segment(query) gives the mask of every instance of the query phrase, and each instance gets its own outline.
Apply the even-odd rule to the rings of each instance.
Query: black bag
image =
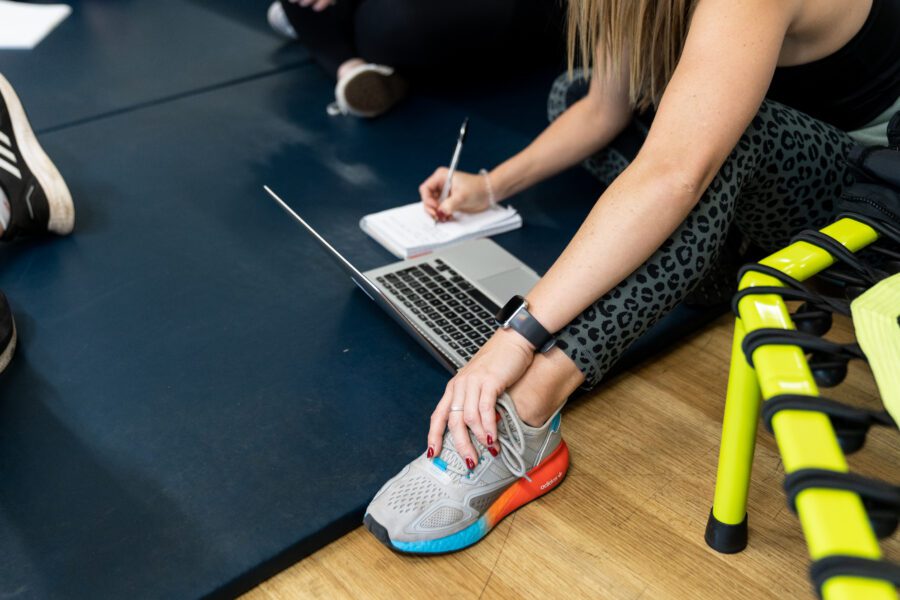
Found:
[[[863,221],[868,223],[868,219],[872,219],[887,229],[900,231],[900,111],[888,123],[888,133],[889,147],[869,147],[855,146],[848,157],[848,162],[856,180],[842,195],[839,205],[840,216],[854,217],[854,215],[864,217]]]

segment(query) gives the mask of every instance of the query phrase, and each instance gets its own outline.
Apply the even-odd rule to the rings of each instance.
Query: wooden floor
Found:
[[[712,498],[733,320],[725,317],[657,360],[606,383],[598,392],[567,407],[562,430],[572,452],[572,465],[566,482],[552,493],[512,514],[478,545],[461,553],[433,558],[412,558],[391,553],[361,527],[256,588],[245,597],[255,600],[298,598],[512,598],[709,599],[814,598],[806,578],[807,550],[796,517],[786,507],[782,489],[783,471],[772,436],[760,428],[750,499],[750,545],[741,555],[717,555],[704,544],[703,534]],[[849,460],[854,471],[900,482],[900,434],[882,430],[870,433],[866,448]],[[866,366],[857,364],[832,397],[876,407],[874,382]],[[900,559],[900,535],[881,544],[890,559]],[[849,322],[837,322],[832,339],[852,340]]]

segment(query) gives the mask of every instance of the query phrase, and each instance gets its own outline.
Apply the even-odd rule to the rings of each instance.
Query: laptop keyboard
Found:
[[[487,340],[498,326],[494,316],[499,307],[440,259],[435,259],[432,264],[424,263],[375,278],[389,293],[411,311],[430,330],[439,336],[464,360],[468,361]]]

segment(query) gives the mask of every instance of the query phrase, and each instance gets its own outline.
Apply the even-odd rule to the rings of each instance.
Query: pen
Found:
[[[438,210],[449,194],[451,189],[453,176],[457,167],[462,148],[467,134],[467,128],[469,120],[467,116],[460,127],[458,138],[449,168],[448,174],[442,189],[438,202]],[[434,218],[434,227],[439,222]]]

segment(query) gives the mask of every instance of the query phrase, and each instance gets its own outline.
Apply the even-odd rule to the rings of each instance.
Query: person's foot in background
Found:
[[[327,108],[330,115],[345,114],[361,117],[375,117],[385,113],[406,96],[409,84],[390,67],[369,63],[360,58],[353,58],[343,63],[337,72],[338,80],[335,89],[335,102]]]
[[[8,241],[18,236],[38,235],[50,232],[65,236],[72,231],[74,224],[74,207],[69,190],[59,172],[39,144],[27,119],[23,106],[9,82],[0,74],[0,240]],[[15,351],[17,336],[13,315],[5,295],[0,291],[0,373],[7,367]]]
[[[267,12],[267,19],[270,26],[275,32],[286,39],[297,40],[298,36],[288,18],[280,1],[275,0],[270,6]]]
[[[355,57],[341,62],[336,74],[335,101],[328,106],[328,113],[333,116],[340,115],[350,115],[369,118],[378,116],[388,111],[407,95],[408,83],[394,72],[393,67],[366,62],[363,58]],[[301,41],[282,3],[277,0],[269,6],[267,17],[270,27],[280,36],[287,39]],[[310,12],[309,16],[329,10],[335,0],[288,0],[288,2]]]
[[[0,74],[0,240],[8,241],[19,235],[35,235],[50,232],[65,236],[72,231],[74,224],[74,207],[68,187],[55,166],[40,146],[27,119],[23,106],[9,82]]]

